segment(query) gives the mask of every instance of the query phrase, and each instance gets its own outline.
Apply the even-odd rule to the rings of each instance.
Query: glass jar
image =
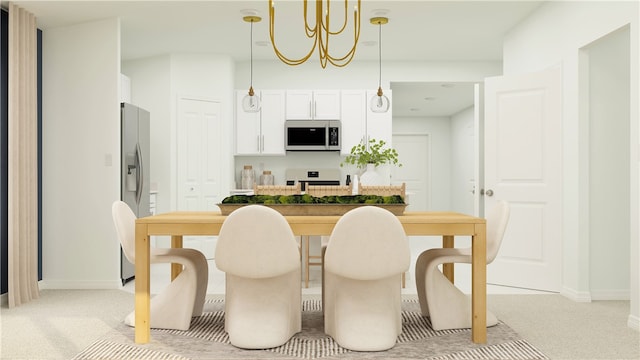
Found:
[[[253,189],[255,181],[255,175],[254,170],[253,170],[251,165],[245,165],[242,171],[241,172],[241,188],[244,189]]]
[[[260,177],[260,184],[265,185],[274,185],[274,176],[272,175],[270,170],[264,170],[262,175]]]

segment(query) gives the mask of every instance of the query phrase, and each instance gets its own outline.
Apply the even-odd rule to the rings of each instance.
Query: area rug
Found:
[[[428,317],[421,316],[417,299],[403,299],[402,317],[403,321],[403,331],[392,350],[377,352],[357,352],[342,348],[330,337],[324,334],[321,301],[317,299],[304,299],[303,304],[302,331],[280,347],[263,350],[244,350],[232,346],[224,329],[224,299],[208,299],[202,316],[193,319],[190,330],[184,331],[151,329],[151,342],[142,345],[134,343],[134,329],[123,324],[106,336],[96,341],[73,358],[74,360],[119,359],[196,360],[217,359],[403,359],[455,360],[460,359],[507,359],[512,360],[549,359],[503,322],[487,329],[487,344],[474,344],[471,340],[470,329],[436,331],[432,329]]]

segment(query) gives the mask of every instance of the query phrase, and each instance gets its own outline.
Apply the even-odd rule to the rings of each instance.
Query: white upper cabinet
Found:
[[[256,92],[260,97],[261,101],[261,108],[259,112],[255,113],[248,113],[243,110],[242,105],[242,100],[246,94],[246,90],[236,91],[236,154],[241,155],[285,155],[284,142],[284,127],[285,91],[281,90],[264,90]]]
[[[356,90],[343,90],[341,106],[342,116],[341,126],[342,132],[341,138],[342,138],[341,154],[346,155],[350,153],[352,147],[364,141],[367,142],[371,139],[384,140],[390,147],[392,144],[392,116],[391,109],[385,113],[374,113],[369,108],[370,99],[376,94],[376,91]],[[386,90],[385,95],[391,99],[391,90]]]
[[[286,93],[286,120],[338,120],[341,118],[340,97],[340,90],[288,90]]]
[[[352,147],[361,142],[366,131],[366,90],[342,90],[341,109],[342,114],[341,127],[342,132],[341,137],[342,142],[341,147],[341,154],[346,155],[350,153]]]

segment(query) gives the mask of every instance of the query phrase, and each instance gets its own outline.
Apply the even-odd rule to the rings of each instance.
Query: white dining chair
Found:
[[[262,349],[276,347],[285,343],[295,334],[301,331],[301,267],[296,239],[286,219],[274,209],[260,205],[247,205],[232,212],[225,220],[219,233],[215,255],[216,266],[225,273],[226,284],[225,299],[225,327],[232,345],[247,349]]]
[[[206,258],[200,251],[194,249],[180,248],[152,248],[150,250],[150,263],[176,263],[181,264],[183,268],[179,275],[160,293],[151,298],[150,305],[150,328],[186,330],[190,328],[192,317],[202,315],[208,283],[208,266]],[[135,264],[135,224],[136,216],[127,204],[122,201],[115,201],[112,206],[112,215],[117,234],[125,256],[131,263]],[[124,321],[127,326],[135,326],[135,312],[131,312]]]
[[[401,304],[401,274],[409,269],[411,259],[408,240],[400,221],[390,211],[374,206],[362,206],[349,211],[338,220],[327,245],[324,257],[323,292],[324,321],[325,333],[333,337],[340,346],[354,351],[377,351],[386,350],[394,346],[398,336],[402,331]]]
[[[472,263],[472,257],[471,248],[437,248],[423,251],[418,257],[415,266],[416,288],[423,317],[429,315],[433,330],[471,328],[472,323],[471,312],[471,299],[447,279],[439,269],[439,265],[447,263]],[[510,208],[508,203],[504,201],[498,201],[486,217],[486,242],[487,254],[486,263],[490,264],[496,257],[499,249],[509,220]],[[487,326],[492,326],[498,323],[496,316],[487,310],[486,320]]]

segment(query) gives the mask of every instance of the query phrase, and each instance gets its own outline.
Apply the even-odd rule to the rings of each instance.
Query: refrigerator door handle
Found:
[[[142,186],[144,179],[144,173],[141,148],[139,142],[136,145],[136,163],[138,170],[136,173],[136,200],[137,204],[140,204],[140,200],[142,195]]]

